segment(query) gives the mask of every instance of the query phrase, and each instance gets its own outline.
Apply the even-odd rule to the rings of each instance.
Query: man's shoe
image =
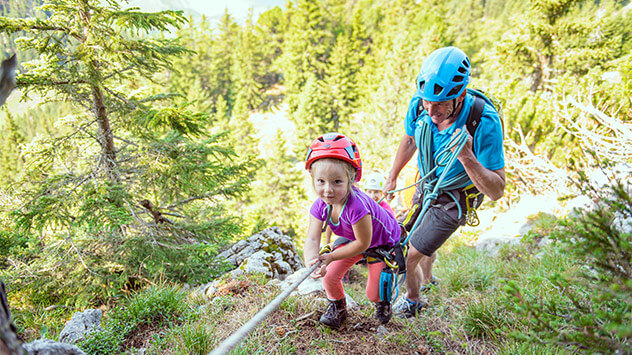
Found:
[[[346,298],[341,298],[343,299],[332,301],[333,300],[328,300],[329,303],[325,311],[322,315],[320,319],[320,323],[321,323],[335,329],[339,328],[347,317],[346,302]]]
[[[420,293],[426,293],[430,292],[430,290],[438,286],[441,280],[438,278],[434,276],[432,276],[431,281],[427,284],[421,285],[420,289]]]
[[[384,324],[388,323],[391,318],[392,314],[392,310],[390,302],[384,301],[383,302],[379,302],[375,303],[376,310],[376,314],[375,312],[376,317],[380,322],[380,323]]]
[[[407,298],[404,298],[396,304],[393,308],[394,313],[398,315],[401,318],[408,318],[415,317],[422,308],[427,307],[427,303],[423,301],[416,302],[411,300]]]

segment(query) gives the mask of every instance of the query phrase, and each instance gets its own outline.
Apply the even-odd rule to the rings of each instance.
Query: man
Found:
[[[469,135],[454,164],[447,173],[447,179],[461,175],[466,183],[449,191],[443,191],[433,200],[415,230],[411,231],[409,252],[407,261],[406,296],[393,310],[405,318],[415,316],[424,305],[420,298],[420,289],[427,290],[433,281],[432,265],[436,257],[436,251],[460,225],[465,224],[466,198],[464,187],[473,184],[476,189],[493,200],[497,200],[503,196],[505,184],[502,126],[495,108],[490,103],[485,103],[478,126],[473,137]],[[417,78],[417,89],[410,102],[405,121],[405,134],[401,140],[389,175],[382,189],[389,199],[393,197],[387,191],[395,190],[398,174],[420,148],[419,161],[420,176],[424,176],[422,165],[423,152],[434,159],[450,145],[452,139],[464,129],[474,101],[473,95],[466,90],[471,70],[469,59],[465,53],[456,47],[446,47],[435,50],[424,60]],[[431,132],[431,142],[420,133],[425,126],[426,132]],[[438,166],[435,177],[442,175],[443,167]],[[426,185],[423,192],[427,194],[432,186]]]

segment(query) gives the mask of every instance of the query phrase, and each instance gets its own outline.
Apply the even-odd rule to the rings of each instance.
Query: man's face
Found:
[[[422,100],[423,107],[428,113],[432,121],[436,126],[443,122],[451,116],[454,110],[454,104],[457,102],[452,102],[455,100],[441,101],[430,101]]]

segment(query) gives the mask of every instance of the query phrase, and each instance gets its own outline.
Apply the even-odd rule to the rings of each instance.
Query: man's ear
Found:
[[[467,94],[467,88],[463,90],[462,94],[458,97],[458,101],[462,103],[465,98]]]

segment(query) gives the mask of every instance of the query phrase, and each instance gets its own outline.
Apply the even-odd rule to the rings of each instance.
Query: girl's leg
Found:
[[[382,270],[387,265],[383,262],[374,263],[368,264],[369,270],[369,277],[367,283],[366,293],[368,298],[375,303],[376,310],[375,317],[383,324],[388,323],[392,315],[392,309],[389,301],[381,301],[379,294],[379,282]]]
[[[339,300],[345,297],[342,281],[342,279],[346,272],[357,262],[362,258],[362,254],[346,259],[333,261],[328,265],[326,274],[323,278],[323,283],[327,296],[328,300]],[[379,279],[379,273],[378,275],[378,281]]]
[[[387,265],[383,262],[378,262],[374,263],[369,263],[368,268],[369,274],[366,288],[366,292],[367,298],[371,301],[376,303],[381,301],[379,295],[379,284],[380,276],[382,269]]]

